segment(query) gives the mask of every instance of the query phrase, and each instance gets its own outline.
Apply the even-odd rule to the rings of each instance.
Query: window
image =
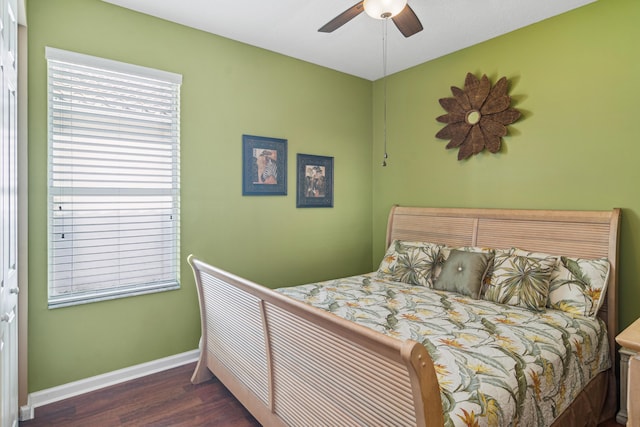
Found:
[[[48,65],[48,207],[48,295],[50,308],[179,288],[180,214],[179,190],[180,75],[55,49],[47,47],[46,54]]]

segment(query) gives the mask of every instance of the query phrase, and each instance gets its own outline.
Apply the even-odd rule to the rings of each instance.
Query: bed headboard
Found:
[[[387,248],[393,240],[425,241],[445,244],[449,246],[473,246],[497,248],[517,247],[528,251],[587,258],[605,257],[609,259],[611,267],[606,299],[598,314],[607,324],[609,336],[609,346],[614,366],[609,385],[613,401],[607,404],[616,406],[615,372],[617,372],[615,337],[618,331],[617,294],[618,244],[621,209],[617,208],[607,211],[535,210],[407,207],[394,206],[389,215],[386,240]]]

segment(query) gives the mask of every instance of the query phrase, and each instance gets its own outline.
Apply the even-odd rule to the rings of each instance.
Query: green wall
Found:
[[[640,200],[640,180],[637,101],[640,94],[640,50],[637,43],[640,38],[640,3],[636,0],[600,0],[589,5],[388,77],[388,167],[379,166],[382,153],[382,83],[374,83],[373,222],[373,264],[377,264],[384,251],[384,231],[390,206],[394,204],[428,206],[563,209],[600,209],[623,208],[621,231],[619,276],[620,326],[624,327],[640,316]],[[523,112],[523,117],[511,126],[499,154],[484,152],[465,161],[457,161],[457,150],[445,150],[448,141],[436,139],[435,135],[444,125],[434,119],[445,113],[437,99],[451,96],[450,86],[463,87],[467,71],[479,76],[486,74],[493,83],[503,75],[509,79],[513,106]]]
[[[190,253],[232,272],[273,287],[290,285],[370,271],[371,265],[371,197],[372,86],[371,82],[133,12],[96,0],[29,0],[27,4],[29,64],[28,76],[29,126],[29,392],[36,391],[196,348],[199,336],[199,315],[196,292],[186,258]],[[181,290],[52,310],[47,309],[46,166],[47,153],[46,76],[45,45],[183,74],[181,105],[181,220],[182,286]],[[242,133],[288,139],[288,196],[243,197],[241,193]],[[334,209],[296,209],[296,152],[335,157]]]

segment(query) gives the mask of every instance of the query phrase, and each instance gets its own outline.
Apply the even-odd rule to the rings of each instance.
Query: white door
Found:
[[[1,128],[0,135],[0,185],[1,189],[0,206],[0,378],[0,427],[18,427],[18,340],[17,301],[18,291],[17,268],[17,95],[17,39],[16,0],[0,0],[1,9],[0,30],[0,88],[1,92],[0,101]]]

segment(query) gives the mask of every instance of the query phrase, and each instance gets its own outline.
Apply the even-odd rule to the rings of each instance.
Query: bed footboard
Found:
[[[200,304],[202,333],[200,358],[192,378],[194,384],[209,379],[213,372],[262,425],[279,426],[380,425],[443,426],[443,419],[440,392],[433,363],[424,346],[414,341],[399,341],[289,298],[269,289],[211,266],[190,256],[189,260],[195,276]]]

